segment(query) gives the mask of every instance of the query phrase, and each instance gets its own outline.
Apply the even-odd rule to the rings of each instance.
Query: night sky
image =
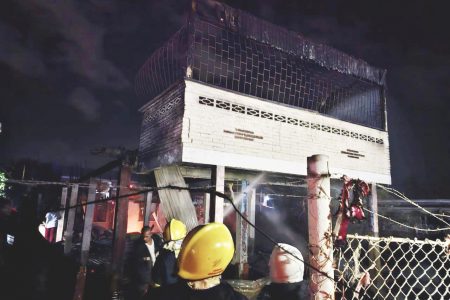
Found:
[[[2,0],[0,4],[0,118],[2,129],[0,136],[0,163],[6,164],[13,159],[28,158],[57,164],[96,167],[109,159],[91,155],[89,150],[104,146],[119,146],[131,149],[138,148],[141,117],[137,109],[144,104],[135,97],[133,83],[137,71],[149,55],[182,26],[187,16],[189,0],[92,0],[88,1],[68,0]],[[413,198],[450,198],[450,186],[447,182],[447,174],[450,169],[449,109],[450,93],[450,22],[444,1],[398,1],[274,0],[257,0],[235,1],[223,1],[234,7],[245,10],[268,21],[300,33],[316,42],[327,44],[388,71],[388,117],[393,185]]]

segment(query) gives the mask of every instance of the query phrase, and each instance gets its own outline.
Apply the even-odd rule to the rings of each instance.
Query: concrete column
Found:
[[[331,278],[334,278],[332,262],[333,264],[332,230],[330,204],[330,177],[328,165],[328,156],[324,155],[314,155],[307,158],[308,206],[308,222],[309,236],[310,264],[315,268],[326,274]],[[311,299],[320,300],[326,300],[335,299],[334,290],[334,282],[319,272],[311,269],[310,276],[310,283]]]
[[[238,267],[238,272],[239,278],[243,279],[247,279],[248,275],[248,253],[249,227],[247,222],[241,217],[237,214],[236,223],[236,252]],[[249,196],[247,192],[246,193],[248,183],[245,179],[241,183],[241,193],[237,194],[240,195],[237,201],[237,207],[243,216],[248,217],[248,212]]]

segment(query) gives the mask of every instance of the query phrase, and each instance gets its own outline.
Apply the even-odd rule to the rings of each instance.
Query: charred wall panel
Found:
[[[143,109],[144,117],[142,122],[139,149],[139,163],[142,170],[149,170],[164,165],[169,165],[181,161],[181,136],[184,101],[184,93],[185,85],[182,83],[158,97],[152,100],[151,105],[147,106]]]
[[[217,25],[196,18],[193,24],[193,43],[191,56],[192,78],[212,85],[276,102],[311,110],[346,121],[378,129],[384,129],[384,114],[382,94],[382,86],[376,84],[360,78],[322,67],[311,60],[290,54],[274,47],[243,36],[238,33]]]
[[[186,71],[186,67],[187,45],[188,37],[186,33],[186,27],[183,27],[168,40],[163,46],[156,50],[144,64],[139,71],[136,77],[135,84],[135,89],[137,96],[143,100],[148,101],[157,96],[178,81],[184,78]]]

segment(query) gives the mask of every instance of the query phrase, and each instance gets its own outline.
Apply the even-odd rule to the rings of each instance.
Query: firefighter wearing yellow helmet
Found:
[[[171,219],[166,225],[163,232],[164,244],[163,249],[161,249],[159,255],[156,260],[152,275],[155,283],[160,286],[170,285],[178,282],[177,269],[177,259],[183,240],[187,233],[186,225],[182,221],[175,219]]]
[[[178,258],[178,275],[182,280],[175,284],[163,287],[157,290],[152,299],[167,300],[183,300],[192,299],[205,300],[209,299],[222,300],[245,300],[247,298],[234,290],[228,283],[221,281],[221,275],[230,262],[234,254],[234,243],[230,232],[226,226],[220,223],[211,223],[198,226],[188,233],[183,242],[181,248]]]

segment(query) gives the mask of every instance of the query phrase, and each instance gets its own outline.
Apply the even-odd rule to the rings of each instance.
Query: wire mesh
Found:
[[[245,94],[288,105],[316,111],[346,121],[376,128],[383,128],[381,87],[366,80],[325,68],[308,59],[289,54],[270,45],[261,43],[252,39],[244,38],[238,33],[233,32],[219,26],[197,19],[193,24],[194,28],[193,46],[191,67],[193,72],[192,78],[196,80]]]
[[[414,240],[399,238],[379,238],[363,236],[355,236],[349,235],[347,247],[335,249],[335,267],[337,278],[336,285],[337,299],[450,299],[450,263],[449,242],[425,240]],[[369,275],[371,279],[358,295],[353,291],[345,288],[346,286],[357,287],[362,277]]]

